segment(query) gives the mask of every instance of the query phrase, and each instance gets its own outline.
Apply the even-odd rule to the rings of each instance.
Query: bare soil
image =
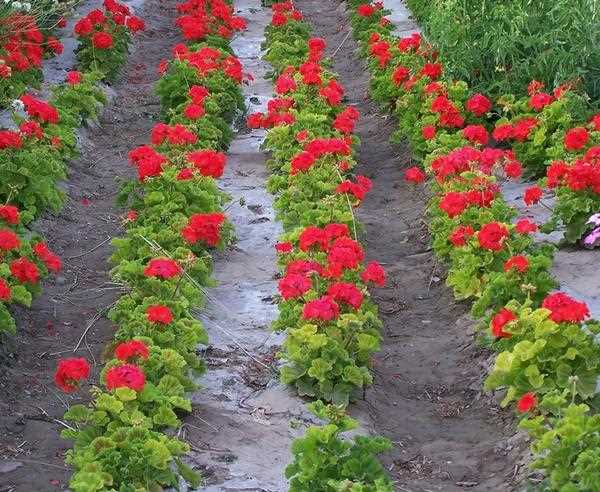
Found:
[[[396,444],[386,461],[400,491],[458,491],[467,488],[480,491],[515,490],[514,477],[520,475],[518,461],[523,452],[523,442],[515,433],[515,424],[509,414],[501,410],[490,396],[481,394],[482,382],[488,367],[490,354],[474,345],[466,304],[456,303],[443,281],[444,271],[433,255],[424,217],[427,196],[403,180],[404,169],[413,165],[407,145],[390,145],[389,138],[396,128],[393,118],[381,112],[367,94],[369,75],[357,53],[357,45],[351,36],[344,41],[350,28],[344,6],[332,0],[299,0],[297,4],[314,27],[314,35],[327,39],[329,54],[334,53],[333,66],[346,90],[348,101],[359,109],[362,116],[356,129],[361,141],[358,172],[373,179],[373,189],[357,212],[358,218],[365,226],[363,241],[368,257],[383,263],[389,278],[388,287],[373,291],[385,326],[383,348],[376,358],[374,385],[354,408],[355,413],[369,416],[375,431],[388,437]]]
[[[43,293],[29,310],[21,309],[15,312],[19,324],[17,336],[4,339],[0,345],[0,492],[40,492],[66,489],[70,472],[64,463],[64,454],[70,444],[58,437],[63,425],[59,422],[67,406],[81,401],[88,393],[85,388],[76,396],[67,396],[56,391],[52,379],[57,362],[61,357],[84,356],[95,363],[91,381],[96,380],[102,361],[102,351],[115,329],[103,315],[120,294],[120,287],[110,282],[108,261],[111,252],[110,239],[120,234],[123,211],[116,207],[115,201],[119,178],[129,178],[133,176],[126,154],[135,146],[146,142],[159,113],[158,99],[153,95],[153,86],[158,77],[156,67],[161,59],[169,57],[171,47],[178,41],[173,24],[176,14],[173,1],[148,0],[138,14],[146,20],[147,30],[136,37],[132,53],[120,79],[111,89],[114,98],[105,109],[98,124],[81,131],[81,157],[70,164],[70,176],[64,187],[68,197],[64,209],[57,215],[45,215],[35,225],[34,229],[44,235],[50,245],[64,260],[63,272],[45,283]],[[86,329],[88,330],[77,351],[73,351]]]

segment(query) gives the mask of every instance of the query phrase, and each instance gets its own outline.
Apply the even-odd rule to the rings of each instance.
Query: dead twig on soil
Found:
[[[102,246],[106,243],[111,240],[110,236],[103,241],[91,249],[81,254],[65,258],[68,260],[76,259],[87,255],[93,252]]]
[[[79,348],[81,344],[84,340],[92,326],[116,303],[114,301],[112,304],[104,308],[94,316],[94,317],[88,324],[78,341],[76,345],[71,352],[76,352]]]
[[[332,60],[335,56],[345,43],[349,37],[351,33],[351,30],[348,30],[348,32],[340,44],[333,53],[330,57]]]

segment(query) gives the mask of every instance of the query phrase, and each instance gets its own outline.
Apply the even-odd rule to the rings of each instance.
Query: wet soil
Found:
[[[15,312],[18,323],[17,336],[4,339],[0,345],[0,492],[41,492],[65,489],[70,473],[64,462],[64,454],[70,444],[58,436],[64,425],[60,421],[67,406],[79,402],[89,394],[87,386],[74,397],[58,393],[51,378],[60,357],[82,356],[95,363],[90,381],[96,381],[102,362],[102,351],[115,329],[103,315],[121,293],[121,287],[110,282],[107,261],[111,252],[110,238],[120,234],[123,211],[115,206],[118,179],[133,177],[132,170],[127,161],[127,153],[135,146],[146,142],[159,113],[158,99],[153,95],[153,86],[158,77],[156,67],[161,59],[169,57],[171,47],[178,41],[173,24],[176,15],[174,1],[147,0],[136,12],[146,21],[147,30],[135,37],[133,49],[119,82],[110,89],[113,97],[97,124],[82,131],[80,137],[81,157],[70,164],[70,177],[63,185],[68,198],[63,210],[57,215],[46,215],[36,223],[34,229],[44,235],[49,244],[63,259],[63,273],[45,282],[43,293],[29,310],[21,309]]]
[[[304,401],[278,381],[276,353],[285,335],[271,332],[270,325],[277,316],[275,298],[277,291],[275,244],[282,227],[275,220],[272,196],[265,190],[268,173],[265,162],[268,156],[259,148],[265,134],[265,130],[250,130],[240,121],[239,130],[227,154],[227,167],[218,185],[232,198],[225,212],[235,228],[237,240],[234,246],[214,258],[214,275],[219,285],[208,292],[207,306],[200,317],[209,334],[210,346],[203,352],[209,371],[200,381],[202,388],[192,396],[195,411],[185,419],[184,429],[186,440],[193,446],[187,462],[202,472],[205,480],[201,490],[206,492],[239,491],[283,492],[288,489],[283,471],[290,460],[290,446],[293,439],[303,433],[305,426],[312,421],[304,406]],[[259,0],[235,0],[236,13],[247,19],[249,27],[232,41],[232,48],[254,80],[243,88],[248,112],[266,111],[266,106],[273,93],[273,83],[263,77],[272,68],[261,60],[260,44],[264,39],[264,30],[271,17],[270,9],[261,8]]]
[[[375,385],[367,390],[365,399],[354,406],[354,411],[369,418],[375,431],[388,437],[394,442],[395,448],[385,459],[391,474],[397,481],[397,490],[402,491],[514,490],[513,477],[519,475],[520,466],[516,464],[523,452],[523,442],[515,433],[515,424],[507,413],[501,411],[491,396],[481,394],[482,381],[489,367],[489,354],[474,345],[471,324],[466,314],[468,305],[456,303],[443,281],[444,271],[434,257],[423,216],[426,197],[403,180],[403,170],[412,165],[410,153],[406,145],[392,146],[388,141],[396,126],[394,121],[367,98],[368,73],[356,53],[357,45],[347,34],[350,27],[344,6],[335,1],[299,0],[297,4],[314,27],[314,35],[327,39],[329,54],[334,53],[333,66],[346,90],[348,101],[359,109],[362,116],[356,129],[361,141],[358,172],[372,178],[374,187],[357,213],[366,230],[362,239],[368,258],[382,262],[389,276],[388,287],[373,291],[384,323],[384,340],[381,352],[375,357]]]

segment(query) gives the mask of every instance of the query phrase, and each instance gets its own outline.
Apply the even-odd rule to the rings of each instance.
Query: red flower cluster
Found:
[[[478,117],[481,117],[490,112],[492,108],[492,104],[490,100],[485,96],[479,93],[476,93],[468,99],[466,105],[466,109]]]
[[[343,111],[339,113],[333,123],[333,128],[334,128],[342,133],[347,135],[351,134],[354,130],[355,125],[358,120],[359,116],[358,110],[352,106],[347,106]]]
[[[368,263],[363,271],[360,276],[362,281],[366,283],[372,283],[380,287],[385,287],[386,278],[385,271],[377,261],[373,261]]]
[[[187,154],[187,160],[204,176],[210,176],[214,178],[219,178],[223,174],[226,162],[226,158],[225,154],[208,149],[206,150],[201,150],[192,152]]]
[[[149,355],[149,350],[146,344],[140,341],[136,340],[130,340],[132,341],[124,342],[120,343],[115,349],[114,353],[116,358],[123,361],[129,361],[133,359],[148,359]]]
[[[461,225],[456,227],[449,237],[449,241],[456,247],[461,247],[465,245],[468,239],[475,234],[474,228],[469,225]]]
[[[349,180],[344,181],[338,185],[335,191],[338,193],[343,193],[350,194],[354,196],[358,202],[361,202],[372,187],[372,183],[370,179],[364,176],[358,175],[355,183]]]
[[[37,266],[25,257],[22,257],[18,259],[11,262],[10,267],[10,271],[12,276],[22,283],[27,283],[36,284],[39,280],[39,270]]]
[[[30,95],[23,95],[20,99],[24,105],[26,111],[30,117],[35,119],[42,123],[52,123],[54,124],[59,122],[59,114],[56,108],[50,104],[36,98]]]
[[[359,309],[362,304],[364,296],[362,292],[352,283],[344,282],[338,282],[330,285],[327,291],[327,295],[329,296],[338,303],[344,303],[349,305],[355,309]]]
[[[167,306],[161,305],[150,305],[146,310],[146,314],[148,322],[166,325],[170,324],[173,320],[173,315],[171,311]]]
[[[576,151],[582,149],[587,143],[589,139],[589,134],[586,128],[581,127],[577,127],[569,130],[565,133],[564,140],[564,145],[566,150],[571,151]]]
[[[503,247],[504,242],[508,239],[510,234],[508,228],[503,224],[495,222],[491,222],[482,226],[477,235],[478,242],[481,248],[496,252],[500,251]]]
[[[137,166],[139,180],[143,182],[148,178],[158,176],[162,173],[163,165],[168,161],[163,155],[157,152],[154,148],[145,145],[130,151],[129,158],[133,165]]]
[[[85,358],[70,358],[60,360],[54,376],[55,383],[61,390],[67,393],[71,393],[77,390],[81,382],[89,377],[90,371],[90,367]]]
[[[340,313],[339,305],[328,294],[320,298],[310,301],[303,306],[302,318],[306,320],[319,321],[331,321],[337,318]]]
[[[420,168],[416,167],[411,167],[405,171],[405,180],[410,182],[417,183],[422,183],[426,178],[425,174]]]
[[[576,301],[566,294],[559,292],[547,295],[542,304],[542,307],[551,311],[550,318],[557,323],[561,323],[565,322],[570,323],[578,323],[582,321],[590,315],[587,305],[583,302]]]
[[[146,277],[156,277],[164,279],[174,278],[182,273],[182,268],[176,261],[168,258],[154,258],[149,261],[143,272]]]
[[[285,300],[301,297],[312,288],[312,283],[310,279],[306,274],[292,273],[288,273],[279,281],[278,288],[280,293]]]
[[[105,377],[106,381],[106,386],[109,391],[119,388],[126,387],[138,392],[144,388],[145,382],[145,376],[143,371],[138,366],[131,364],[125,364],[117,366],[111,367],[106,373]]]
[[[44,55],[62,54],[63,46],[57,39],[50,36],[46,37],[37,26],[37,20],[34,16],[10,11],[2,20],[3,28],[3,35],[0,48],[0,79],[10,79],[13,72],[23,72],[41,67]]]
[[[173,146],[184,145],[192,145],[198,141],[196,134],[187,129],[184,125],[178,124],[172,126],[162,123],[158,123],[153,128],[151,136],[151,141],[153,145],[161,145],[166,142]]]
[[[55,272],[59,272],[62,267],[62,263],[59,257],[51,251],[48,247],[46,243],[41,242],[34,245],[33,250],[36,255],[45,265],[48,270]]]
[[[517,402],[517,409],[519,413],[525,413],[529,412],[534,409],[537,404],[537,399],[534,393],[528,392],[523,395]]]
[[[74,26],[74,32],[78,37],[90,40],[94,48],[101,50],[106,50],[111,49],[114,45],[114,36],[118,34],[122,29],[134,33],[142,30],[146,27],[143,20],[132,15],[129,7],[119,3],[114,0],[106,0],[104,3],[105,10],[95,9],[89,12],[87,16],[81,18]]]
[[[16,233],[11,230],[7,229],[0,229],[0,252],[5,252],[13,250],[20,248],[21,242],[19,238]]]
[[[246,21],[241,17],[234,15],[232,7],[226,2],[222,0],[211,0],[209,4],[204,0],[187,0],[177,6],[178,12],[182,15],[177,19],[176,23],[180,28],[185,39],[191,41],[200,41],[209,35],[216,35],[225,38],[230,38],[234,32],[246,29]]]
[[[241,83],[243,78],[243,69],[241,63],[238,58],[230,54],[226,54],[216,49],[209,47],[202,47],[196,51],[190,51],[187,46],[183,44],[179,44],[174,47],[173,52],[176,59],[186,62],[197,71],[199,75],[203,77],[214,71],[221,70],[227,76],[238,83]]]
[[[4,279],[0,278],[0,301],[10,301],[12,296],[11,288],[10,287],[8,283]]]
[[[504,270],[507,272],[511,270],[514,270],[520,273],[524,273],[528,270],[529,266],[529,262],[526,256],[522,255],[515,255],[508,259],[504,264]]]
[[[285,1],[283,2],[279,2],[272,5],[273,13],[271,23],[274,26],[282,26],[290,22],[298,22],[304,19],[300,11],[296,10],[292,2],[290,1]]]
[[[525,190],[524,196],[524,200],[525,204],[529,206],[538,203],[543,195],[543,191],[540,187],[536,186],[531,186]]]
[[[505,308],[503,308],[492,318],[490,326],[491,330],[493,336],[497,338],[509,338],[513,335],[504,331],[504,327],[509,323],[513,321],[517,320],[517,316],[511,311]]]
[[[192,244],[202,241],[208,246],[215,247],[219,242],[221,238],[221,229],[225,219],[225,215],[221,213],[199,213],[191,216],[187,224],[182,231],[182,235],[186,241]]]
[[[11,225],[17,225],[20,220],[20,216],[18,208],[14,206],[10,205],[0,205],[0,220],[3,220],[7,223]]]

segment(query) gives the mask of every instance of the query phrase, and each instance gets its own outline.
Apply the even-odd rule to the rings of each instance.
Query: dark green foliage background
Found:
[[[522,93],[529,82],[534,79],[545,83],[549,89],[569,81],[578,80],[581,84],[581,89],[587,93],[597,106],[600,97],[600,1],[594,0],[407,0],[408,4],[429,39],[440,50],[440,54],[451,77],[466,81],[474,88],[495,96],[505,93]]]

